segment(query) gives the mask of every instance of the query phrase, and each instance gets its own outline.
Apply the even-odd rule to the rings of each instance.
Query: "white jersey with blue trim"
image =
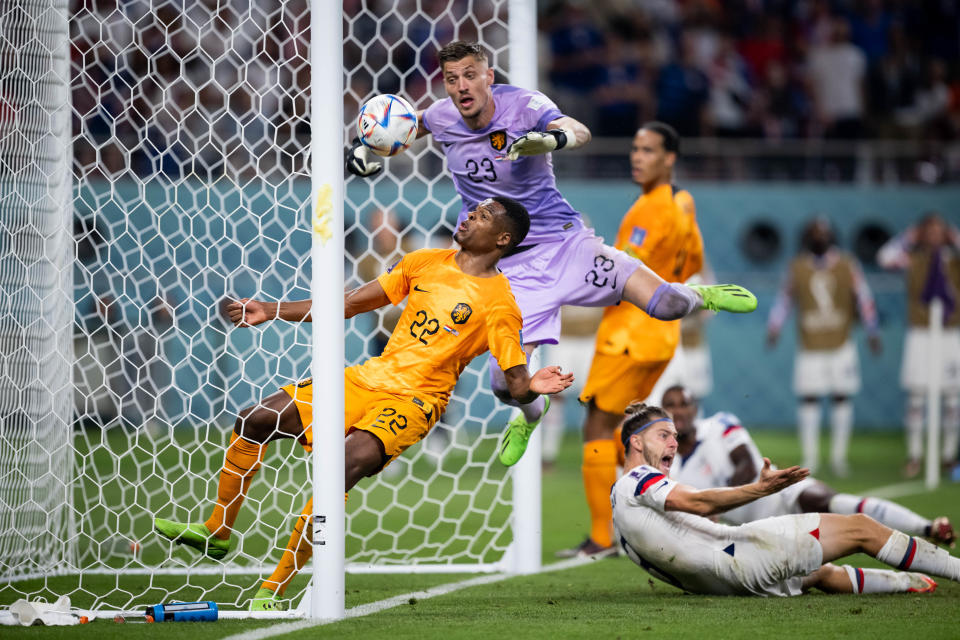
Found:
[[[629,471],[616,482],[611,493],[616,540],[633,561],[654,576],[686,591],[719,595],[797,595],[801,593],[802,577],[819,567],[822,561],[821,549],[816,537],[820,514],[808,514],[769,519],[740,526],[727,526],[700,516],[678,511],[666,511],[665,504],[668,496],[680,484],[653,467],[642,465]]]
[[[763,465],[763,457],[747,431],[733,413],[719,412],[709,417],[695,422],[697,433],[697,442],[692,452],[685,457],[677,455],[671,468],[671,477],[681,483],[700,489],[729,486],[734,469],[730,456],[731,452],[741,446],[746,446],[758,474],[748,482],[757,480]],[[809,479],[793,485],[775,494],[764,497],[732,510],[719,514],[721,521],[736,525],[780,515],[802,513],[797,501],[799,494],[813,482]]]
[[[714,522],[706,518],[684,512],[664,510],[666,498],[678,484],[653,467],[642,465],[624,474],[613,487],[611,494],[616,541],[621,545],[632,560],[656,577],[685,590],[696,592],[737,594],[743,592],[733,586],[737,583],[732,570],[732,556],[724,550],[739,539],[739,534],[736,528]],[[717,581],[716,574],[725,576],[729,585]]]
[[[763,465],[763,460],[761,454],[737,416],[726,412],[719,412],[709,417],[693,421],[697,431],[697,441],[692,452],[682,457],[678,452],[671,469],[671,477],[681,483],[700,489],[729,486],[729,482],[734,471],[734,467],[729,454],[741,445],[745,445],[754,461],[758,474]]]

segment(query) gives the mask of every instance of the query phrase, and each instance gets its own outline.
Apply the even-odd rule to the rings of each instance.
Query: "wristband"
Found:
[[[552,135],[556,140],[556,146],[554,150],[559,150],[565,147],[567,143],[567,135],[565,131],[561,128],[562,129],[555,129],[547,130],[546,133]]]

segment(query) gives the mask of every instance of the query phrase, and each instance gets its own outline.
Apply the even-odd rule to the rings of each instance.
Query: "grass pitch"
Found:
[[[775,634],[782,637],[960,638],[960,584],[939,580],[939,589],[932,595],[830,596],[818,593],[791,599],[729,598],[687,595],[650,577],[626,558],[613,558],[562,571],[509,579],[425,600],[408,600],[405,604],[377,613],[278,637],[368,638],[388,635],[392,638],[529,637],[684,637],[757,638]],[[580,481],[579,438],[570,432],[555,469],[543,476],[544,564],[553,563],[555,550],[578,544],[590,527]],[[281,624],[275,621],[227,621],[223,622],[139,625],[98,621],[90,625],[61,628],[29,628],[0,627],[1,638],[166,638],[188,634],[213,639]],[[857,434],[852,447],[852,478],[841,480],[822,473],[817,476],[839,490],[854,493],[902,482],[899,472],[903,453],[902,437],[899,433]],[[468,576],[420,575],[347,575],[346,580],[346,607],[350,607],[462,579]],[[206,577],[136,577],[138,584],[120,584],[111,576],[85,578],[85,586],[99,598],[111,590],[125,591],[150,585],[169,590],[164,600],[187,596],[190,587]],[[927,516],[946,515],[960,523],[960,484],[945,483],[936,492],[906,495],[896,500]],[[753,432],[763,452],[782,466],[796,462],[796,440],[792,432]],[[213,599],[226,602],[251,596],[256,583],[233,592],[216,593]],[[10,604],[16,596],[9,586],[0,585],[0,607]],[[859,566],[883,566],[864,556],[854,556],[850,562]],[[304,588],[306,577],[298,578],[287,593],[295,596]]]

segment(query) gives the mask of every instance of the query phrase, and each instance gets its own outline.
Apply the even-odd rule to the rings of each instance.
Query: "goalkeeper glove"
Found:
[[[573,138],[573,134],[561,129],[552,129],[544,132],[530,131],[523,135],[513,142],[507,152],[506,157],[510,160],[515,160],[520,156],[527,156],[543,154],[564,148],[568,142],[568,136]]]
[[[358,138],[354,138],[352,142],[352,146],[347,149],[345,155],[345,162],[347,171],[354,175],[362,177],[370,177],[379,173],[382,169],[382,163],[373,161],[370,161],[370,151]]]

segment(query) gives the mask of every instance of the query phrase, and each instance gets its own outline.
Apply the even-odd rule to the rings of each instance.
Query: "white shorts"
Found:
[[[925,392],[928,385],[931,359],[929,330],[922,328],[909,328],[906,335],[901,370],[901,385],[905,390],[913,392]],[[955,393],[960,391],[960,329],[952,329],[943,330],[943,341],[937,350],[942,363],[941,387],[943,391]]]
[[[808,477],[774,494],[766,496],[719,515],[722,521],[738,525],[778,516],[794,514],[801,514],[803,511],[799,504],[799,496],[806,489],[816,485],[818,481]]]
[[[822,548],[819,541],[820,514],[811,513],[764,519],[740,526],[740,533],[748,535],[750,541],[736,542],[729,569],[745,593],[762,596],[793,596],[802,594],[803,578],[822,567]]]
[[[836,350],[800,350],[796,353],[794,372],[794,391],[797,396],[816,396],[835,395],[850,396],[858,393],[861,384],[857,351],[852,341],[848,341]]]

